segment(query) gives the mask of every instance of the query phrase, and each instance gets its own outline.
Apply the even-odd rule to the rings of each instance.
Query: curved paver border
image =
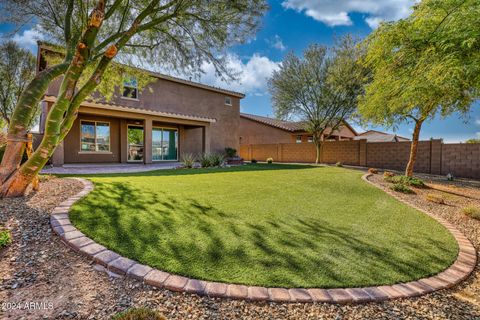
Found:
[[[388,285],[359,288],[313,289],[293,288],[293,289],[238,285],[192,279],[172,274],[158,270],[121,256],[90,239],[72,225],[68,216],[71,206],[94,189],[93,185],[90,181],[79,178],[75,178],[83,183],[84,187],[82,191],[63,202],[53,210],[50,220],[53,230],[61,237],[62,241],[76,251],[85,255],[114,273],[131,277],[155,287],[176,291],[216,297],[257,301],[288,302],[321,302],[342,304],[353,303],[375,302],[399,298],[414,297],[440,290],[453,287],[467,278],[476,266],[477,254],[475,249],[469,240],[449,222],[433,215],[420,208],[410,204],[396,196],[393,192],[385,191],[400,201],[430,216],[446,227],[455,238],[459,246],[459,253],[456,260],[450,267],[436,275],[411,282]],[[372,174],[365,174],[362,179],[378,188],[383,189],[367,179]]]

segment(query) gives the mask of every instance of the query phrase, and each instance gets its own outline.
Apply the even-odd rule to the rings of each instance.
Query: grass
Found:
[[[382,191],[362,181],[360,172],[343,168],[272,164],[253,164],[234,168],[166,170],[141,173],[86,176],[95,183],[95,190],[72,207],[71,220],[80,230],[100,243],[125,256],[165,271],[205,280],[274,287],[352,287],[389,284],[416,279],[437,273],[450,265],[456,258],[458,248],[454,239],[445,228],[431,218],[399,202]]]
[[[464,208],[463,209],[464,214],[470,217],[475,219],[480,220],[480,207],[469,206]]]

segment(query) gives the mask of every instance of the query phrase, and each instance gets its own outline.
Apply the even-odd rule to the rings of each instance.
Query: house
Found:
[[[240,145],[257,144],[299,143],[312,143],[313,139],[312,135],[304,130],[304,126],[302,122],[285,121],[256,115],[240,113]],[[357,134],[355,130],[345,121],[344,125],[330,134],[330,129],[322,135],[325,140],[352,140]]]
[[[369,130],[365,132],[360,134],[358,134],[355,138],[354,136],[354,140],[358,140],[365,139],[369,142],[395,142],[410,141],[410,139],[396,135],[397,134],[391,134],[374,130]]]
[[[226,147],[239,148],[240,99],[244,98],[244,94],[206,85],[153,72],[145,71],[147,75],[157,79],[142,90],[138,90],[136,78],[118,84],[118,89],[111,101],[86,101],[80,106],[78,116],[70,131],[62,143],[57,148],[52,158],[53,165],[58,166],[70,163],[123,163],[136,162],[148,164],[157,161],[177,161],[182,153],[223,152]],[[42,113],[40,123],[40,134],[44,130],[46,117],[49,109],[56,100],[61,80],[56,80],[49,87],[42,101]],[[45,68],[47,63],[45,56],[54,51],[48,44],[39,42],[37,65],[38,70]]]

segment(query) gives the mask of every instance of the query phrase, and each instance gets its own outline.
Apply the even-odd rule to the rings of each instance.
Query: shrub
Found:
[[[273,162],[273,158],[269,157],[271,158],[267,158],[266,160],[268,164],[272,164]]]
[[[480,220],[480,207],[468,206],[470,207],[467,207],[463,208],[463,213],[468,216],[475,219]]]
[[[210,155],[210,165],[214,167],[218,167],[223,165],[225,159],[223,155],[218,153],[213,153],[211,154]]]
[[[181,157],[181,161],[184,166],[184,167],[188,168],[192,168],[196,160],[194,155],[190,153],[183,153]]]
[[[211,159],[210,154],[206,153],[204,153],[200,155],[199,160],[201,167],[206,168],[206,167],[210,167],[212,165],[211,163]]]
[[[166,320],[166,318],[161,314],[157,311],[145,308],[134,308],[136,309],[131,309],[124,312],[122,312],[112,317],[112,320]]]
[[[236,156],[237,152],[237,150],[233,148],[227,147],[225,149],[225,153],[228,158],[232,158]]]
[[[259,162],[255,159],[251,159],[251,163],[255,164],[255,163]]]
[[[0,229],[0,249],[5,247],[11,243],[11,236],[9,231],[7,230]]]
[[[389,188],[392,190],[398,192],[399,192],[407,194],[411,194],[415,192],[414,191],[404,184],[400,183],[395,183]]]
[[[378,170],[374,168],[369,168],[368,171],[368,173],[373,174],[378,174]]]
[[[392,182],[392,178],[396,175],[395,174],[391,172],[385,171],[383,174],[383,176],[384,180],[388,182]]]
[[[336,165],[336,167],[343,167],[343,166],[342,162],[338,162],[334,165]]]
[[[411,186],[419,188],[421,188],[425,187],[425,185],[423,181],[417,178],[405,176],[401,175],[403,176],[395,176],[391,178],[391,182],[396,183],[405,184],[403,185]]]
[[[430,193],[425,196],[425,200],[439,204],[446,204],[445,199],[443,196],[436,194]]]

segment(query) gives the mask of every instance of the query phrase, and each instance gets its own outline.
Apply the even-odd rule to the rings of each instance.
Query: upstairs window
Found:
[[[137,80],[134,78],[125,78],[123,81],[123,97],[131,99],[138,99],[138,89]]]
[[[231,97],[226,96],[225,99],[225,105],[229,105],[230,106],[232,105],[232,101]]]
[[[301,135],[297,135],[296,138],[296,143],[302,143],[302,136]]]

